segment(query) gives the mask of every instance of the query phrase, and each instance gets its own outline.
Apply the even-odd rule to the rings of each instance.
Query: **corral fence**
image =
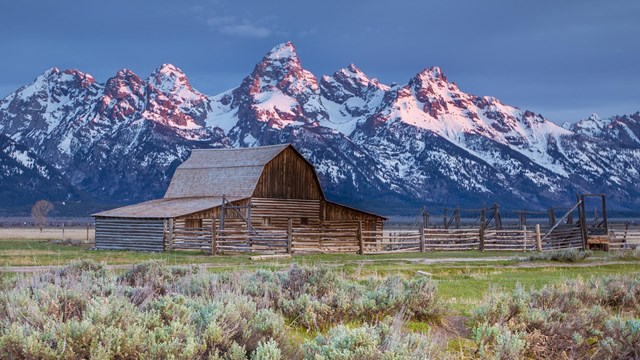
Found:
[[[614,224],[610,225],[610,232],[609,236],[610,238],[609,249],[629,249],[640,248],[640,225],[630,225],[628,222],[623,224]]]
[[[140,248],[147,250],[196,250],[209,252],[213,254],[224,253],[244,253],[249,252],[283,254],[288,253],[342,253],[375,254],[411,252],[480,250],[485,251],[544,251],[564,249],[584,249],[586,244],[584,230],[580,224],[558,224],[552,227],[545,227],[540,225],[518,228],[486,228],[481,224],[458,229],[434,228],[391,230],[373,230],[359,221],[325,222],[318,226],[294,226],[290,223],[286,229],[260,228],[237,226],[221,229],[216,219],[209,219],[194,227],[182,222],[173,224],[165,220],[163,232],[162,222],[153,225],[156,230],[155,240],[149,240],[149,246]],[[608,249],[636,248],[640,245],[640,227],[627,224],[612,224],[608,230]],[[126,240],[142,241],[139,234],[131,232]],[[112,224],[108,222],[101,222],[98,226],[105,229],[122,224]]]
[[[218,222],[214,219],[203,222],[202,226],[196,227],[190,227],[183,223],[173,224],[169,221],[165,221],[164,228],[165,232],[164,236],[165,250],[197,250],[209,252],[213,254],[226,253],[260,252],[265,253],[346,253],[371,254],[425,251],[424,231],[418,230],[372,230],[363,226],[362,222],[355,221],[347,222],[325,222],[320,226],[301,226],[293,227],[291,222],[286,230],[241,226],[221,229]]]
[[[549,229],[542,228],[538,225],[531,228],[486,229],[482,226],[457,229],[428,228],[413,230],[365,230],[360,222],[327,223],[320,226],[289,226],[286,230],[262,228],[235,228],[220,229],[214,220],[200,227],[174,226],[172,233],[168,234],[166,249],[207,251],[213,254],[254,252],[263,253],[342,253],[375,254],[411,252],[480,250],[493,251],[542,251],[562,249],[585,248],[580,225],[564,225]],[[640,231],[626,229],[622,232],[617,232],[616,236],[625,238],[627,242],[640,236]]]
[[[486,229],[482,226],[459,229],[424,229],[425,245],[425,250],[432,251],[488,250],[498,251],[539,251],[576,248],[583,248],[583,242],[580,227],[558,227],[545,234],[550,229],[544,229],[537,225],[532,229],[525,226],[521,229],[510,228],[502,229]]]

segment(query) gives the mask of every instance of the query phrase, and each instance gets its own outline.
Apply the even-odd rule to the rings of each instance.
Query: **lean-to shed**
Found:
[[[361,224],[363,231],[382,230],[384,217],[335,203],[326,199],[313,166],[291,144],[260,147],[229,149],[194,149],[189,158],[177,168],[164,198],[136,204],[94,214],[96,225],[96,247],[100,249],[123,249],[161,251],[172,245],[178,231],[183,236],[193,235],[214,241],[216,234],[222,230],[258,234],[262,231],[273,230],[284,230],[303,227],[320,231],[328,226],[351,226],[355,223]]]

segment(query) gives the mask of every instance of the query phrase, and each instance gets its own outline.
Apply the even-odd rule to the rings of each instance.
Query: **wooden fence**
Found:
[[[616,224],[611,226],[610,231],[610,249],[629,249],[640,248],[640,227],[636,226],[632,226],[628,224]]]
[[[564,225],[558,226],[549,233],[543,239],[542,247],[544,251],[548,250],[571,249],[584,249],[584,243],[582,231],[580,226],[576,224],[571,225]]]
[[[287,231],[279,230],[270,230],[250,231],[243,229],[232,228],[232,229],[217,230],[216,243],[213,252],[263,252],[286,253],[288,246],[288,235]]]
[[[477,250],[481,249],[480,233],[480,229],[468,228],[470,229],[424,229],[424,236],[425,242],[424,249],[428,251],[449,251],[472,250]]]
[[[173,236],[171,244],[171,248],[177,250],[196,250],[211,251],[212,247],[213,229],[210,227],[204,227],[192,228],[181,226],[175,226],[173,229]]]
[[[362,254],[369,254],[392,253],[403,252],[415,252],[424,251],[424,245],[422,233],[419,231],[414,231],[409,230],[405,231],[362,231]]]
[[[538,241],[537,232],[529,230],[525,227],[520,230],[513,229],[505,230],[486,230],[484,233],[484,250],[518,251],[531,251],[538,250]]]
[[[213,223],[195,229],[184,226],[174,226],[172,234],[166,235],[169,239],[168,249],[193,250],[207,251],[212,253],[247,252],[292,253],[346,253],[375,254],[405,252],[481,250],[506,251],[545,251],[563,249],[584,249],[582,228],[577,225],[563,225],[548,229],[542,229],[539,225],[533,228],[513,229],[484,229],[484,227],[456,229],[384,230],[364,230],[362,224],[357,222],[328,224],[321,226],[312,226],[294,227],[290,224],[287,230],[266,228],[250,229],[240,227],[220,229]],[[623,227],[611,228],[611,248],[631,248],[640,245],[640,228]]]
[[[582,235],[579,227],[575,226],[563,227],[557,227],[545,236],[549,229],[542,229],[539,225],[532,229],[525,227],[521,229],[486,229],[482,227],[461,229],[424,229],[425,242],[424,249],[430,251],[490,250],[505,251],[541,251],[561,249],[579,248],[583,247]]]

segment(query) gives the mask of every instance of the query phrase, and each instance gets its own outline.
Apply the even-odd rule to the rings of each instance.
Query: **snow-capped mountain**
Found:
[[[209,97],[194,89],[181,69],[166,63],[144,79],[125,68],[101,85],[89,75],[76,70],[51,69],[0,101],[0,133],[23,145],[77,188],[98,198],[130,202],[161,196],[176,166],[187,157],[191,148],[254,146],[291,142],[314,163],[330,198],[382,212],[411,210],[423,204],[474,204],[497,201],[524,207],[543,207],[573,201],[577,192],[606,192],[611,205],[628,208],[640,207],[640,113],[604,119],[595,116],[561,127],[538,114],[501,103],[497,98],[466,94],[437,67],[426,68],[403,85],[389,86],[369,77],[354,65],[319,78],[304,69],[293,44],[284,42],[267,53],[237,88]],[[376,207],[385,203],[384,211]]]

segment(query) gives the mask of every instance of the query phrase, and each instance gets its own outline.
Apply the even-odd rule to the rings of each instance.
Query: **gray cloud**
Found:
[[[246,18],[240,18],[233,16],[212,16],[207,18],[205,22],[211,28],[223,34],[242,37],[261,39],[270,37],[274,32],[274,30],[266,26],[256,23],[256,22]]]

